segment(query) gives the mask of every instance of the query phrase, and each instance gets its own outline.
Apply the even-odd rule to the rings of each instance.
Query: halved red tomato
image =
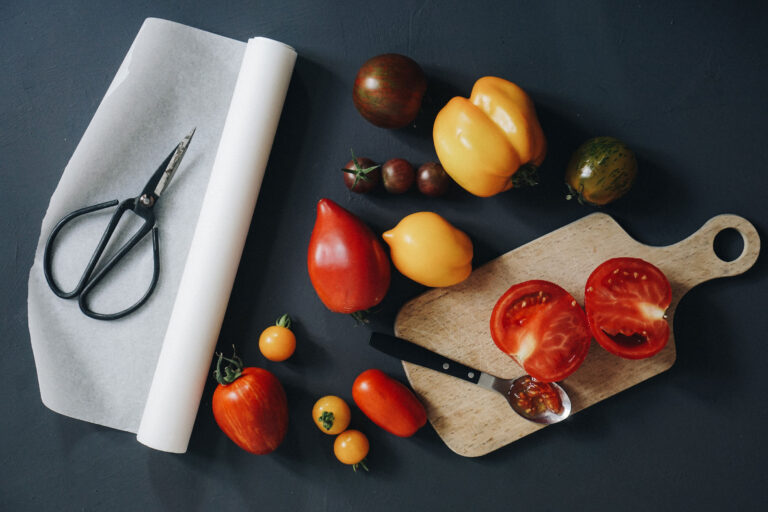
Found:
[[[671,287],[666,277],[657,267],[641,259],[635,258],[615,258],[606,261],[596,268],[588,278],[585,291],[585,308],[592,334],[601,346],[613,354],[630,359],[639,359],[652,356],[662,350],[669,338],[669,325],[666,320],[665,313],[671,302]]]
[[[579,367],[587,355],[591,336],[584,311],[567,291],[553,283],[541,280],[531,280],[512,286],[496,303],[491,316],[491,334],[496,345],[515,360],[529,375],[542,382],[551,382],[564,379]]]

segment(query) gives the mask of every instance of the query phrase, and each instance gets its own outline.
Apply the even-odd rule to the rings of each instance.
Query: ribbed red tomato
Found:
[[[215,420],[223,432],[240,447],[248,452],[261,455],[274,451],[284,439],[288,424],[288,410],[286,394],[278,379],[269,371],[254,367],[242,368],[242,361],[236,356],[231,359],[220,357],[215,377],[220,382],[213,394],[212,405]],[[225,375],[221,375],[220,368],[222,358],[233,364],[227,368]]]
[[[613,354],[630,359],[638,359],[653,356],[664,348],[669,338],[669,325],[664,314],[671,303],[671,287],[665,275],[655,266],[641,259],[635,258],[614,258],[603,263],[594,270],[587,280],[585,294],[585,309],[592,333],[600,345]]]
[[[366,416],[378,426],[395,435],[402,437],[410,437],[426,423],[426,412],[424,407],[412,391],[403,384],[377,369],[369,369],[360,374],[354,382],[352,392],[354,401]]]
[[[384,54],[372,58],[365,62],[358,72],[353,86],[353,99],[355,106],[364,118],[376,126],[387,128],[398,128],[406,126],[416,118],[427,86],[426,79],[421,67],[413,60],[408,57],[397,54]]]
[[[380,303],[388,290],[390,282],[390,263],[389,258],[377,236],[357,217],[331,200],[322,198],[317,205],[317,216],[308,249],[308,269],[311,282],[320,299],[330,311],[350,314],[366,310]]]
[[[584,311],[567,291],[553,283],[541,280],[532,280],[514,285],[499,299],[492,312],[490,323],[491,336],[497,347],[513,358],[529,375],[542,382],[552,382],[562,380],[574,372],[586,358],[591,340],[591,336]]]

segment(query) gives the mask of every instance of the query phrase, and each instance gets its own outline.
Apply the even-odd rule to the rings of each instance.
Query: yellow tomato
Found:
[[[291,320],[289,316],[285,314],[278,319],[275,325],[269,327],[262,332],[259,339],[259,348],[263,355],[269,360],[278,362],[286,360],[294,353],[296,345],[296,341],[294,333],[290,330]]]
[[[356,430],[350,429],[340,434],[336,439],[334,443],[334,452],[338,460],[345,464],[352,465],[355,471],[359,465],[368,470],[364,462],[369,450],[369,442],[366,436],[362,433]]]
[[[453,97],[438,114],[433,125],[433,138],[437,155],[446,172],[461,186],[473,194],[483,197],[491,196],[515,186],[534,183],[535,168],[541,165],[546,153],[546,142],[532,102],[526,93],[514,83],[495,77],[483,77],[476,82],[469,98]]]
[[[351,416],[350,409],[344,400],[336,396],[329,395],[321,398],[315,403],[312,412],[313,420],[321,431],[330,435],[336,435],[346,430],[349,425]]]
[[[405,276],[424,285],[432,287],[442,287],[454,285],[464,280],[470,275],[472,268],[473,244],[467,235],[453,226],[438,214],[431,212],[418,212],[405,217],[392,229],[383,234],[384,239],[390,247],[392,260],[396,268]]]

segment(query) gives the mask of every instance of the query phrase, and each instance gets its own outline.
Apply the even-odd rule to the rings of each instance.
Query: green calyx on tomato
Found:
[[[334,414],[329,411],[324,411],[319,417],[319,419],[322,423],[323,427],[327,430],[329,430],[333,427],[334,421]]]
[[[275,325],[279,327],[283,327],[290,330],[292,322],[291,317],[287,314],[283,314],[282,316],[278,318]]]
[[[531,187],[539,184],[539,168],[532,164],[528,163],[523,165],[512,175],[511,180],[513,184],[513,188]]]
[[[354,178],[352,184],[348,187],[353,191],[362,191],[366,192],[369,190],[361,190],[364,188],[360,184],[361,179],[362,180],[369,183],[369,187],[372,188],[378,183],[380,177],[377,172],[381,167],[379,164],[367,165],[369,161],[365,159],[363,164],[355,155],[353,150],[350,150],[352,158],[352,165],[341,169],[344,172],[349,174]]]
[[[566,198],[571,199],[575,197],[581,204],[587,204],[595,206],[605,205],[621,197],[629,191],[633,184],[637,173],[637,163],[634,153],[621,141],[612,137],[603,136],[590,139],[580,146],[573,155],[566,168],[565,181],[569,192]]]
[[[218,359],[216,368],[214,372],[214,377],[219,384],[225,386],[230,384],[242,375],[243,366],[243,361],[237,354],[233,344],[233,354],[232,358],[228,358],[223,355],[223,353],[218,353]],[[224,372],[221,371],[221,366],[223,361],[227,361],[229,364],[224,368]]]

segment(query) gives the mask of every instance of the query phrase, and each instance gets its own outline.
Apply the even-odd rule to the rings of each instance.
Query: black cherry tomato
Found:
[[[395,158],[389,160],[383,164],[381,171],[383,183],[387,192],[394,194],[401,194],[409,190],[415,181],[415,171],[412,165],[407,161],[401,158]]]
[[[429,162],[420,166],[417,172],[417,185],[420,192],[427,196],[436,197],[444,195],[450,187],[452,180],[446,172],[441,164],[436,162]]]
[[[377,187],[381,180],[381,167],[369,158],[361,157],[355,157],[353,152],[352,160],[348,161],[342,170],[344,182],[348,189],[354,192],[365,194],[371,192]]]

